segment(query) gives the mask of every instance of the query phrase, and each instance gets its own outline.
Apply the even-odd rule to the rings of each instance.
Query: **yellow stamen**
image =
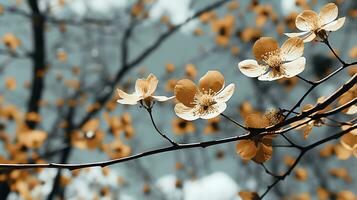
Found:
[[[212,113],[217,111],[215,107],[213,107],[217,102],[215,101],[213,97],[214,97],[216,93],[210,89],[211,90],[205,91],[201,91],[199,92],[195,95],[193,104],[199,107],[195,110],[193,114],[197,116],[197,115],[208,114]]]
[[[280,49],[279,49],[265,53],[262,57],[262,61],[267,64],[271,69],[272,67],[273,72],[277,74],[281,74],[284,73],[281,66],[282,66],[283,62],[280,55]]]

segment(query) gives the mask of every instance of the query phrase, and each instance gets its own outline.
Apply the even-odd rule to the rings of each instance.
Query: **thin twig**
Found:
[[[348,67],[356,64],[357,62],[349,63],[349,64],[343,61],[336,53],[331,46],[327,38],[324,42],[329,48],[333,53],[338,60],[342,63],[342,66],[327,76],[318,81],[312,82],[314,81],[309,81],[299,76],[298,77],[303,80],[310,83],[311,85],[311,86],[300,99],[290,110],[284,119],[287,119],[292,112],[293,111],[300,106],[303,101],[308,95],[310,93],[319,85],[325,82],[329,79],[337,74],[344,69]]]
[[[265,163],[260,163],[260,164],[264,169],[266,173],[274,177],[280,177],[280,176],[275,174],[268,169],[264,164]]]
[[[159,130],[153,118],[152,112],[152,108],[148,108],[145,110],[147,110],[150,116],[151,121],[154,127],[157,132],[158,133],[165,139],[170,142],[173,146],[179,146],[179,144],[178,144],[172,140]]]
[[[281,133],[280,135],[293,146],[299,149],[302,147],[296,144],[290,139],[285,135],[283,134],[285,133]]]
[[[222,113],[220,115],[224,117],[225,118],[239,127],[247,131],[251,130],[250,129],[242,125],[238,122]]]
[[[323,40],[323,44],[324,42],[328,47],[330,50],[339,61],[344,65],[346,65],[346,64],[339,56],[335,51],[330,44],[328,39],[324,39],[326,40]]]
[[[263,198],[267,195],[269,191],[275,187],[279,182],[283,180],[288,176],[290,175],[293,170],[306,153],[316,147],[322,144],[338,138],[339,138],[345,134],[346,134],[357,128],[357,124],[354,125],[349,128],[340,132],[328,137],[320,140],[314,143],[307,146],[303,147],[298,157],[297,158],[287,171],[281,176],[275,177],[276,179],[273,183],[269,185],[265,191],[260,197]]]
[[[328,106],[342,95],[352,88],[356,83],[357,81],[357,74],[356,74],[352,77],[343,85],[332,94],[324,100],[321,102],[317,104],[312,108],[308,110],[301,112],[301,114],[283,121],[282,122],[270,127],[266,128],[266,131],[274,131],[275,128],[279,128],[292,123],[303,119],[309,116],[314,117],[310,115],[312,115],[318,111],[325,109]]]
[[[311,85],[314,85],[315,83],[315,82],[308,80],[304,78],[299,75],[297,75],[298,78]]]

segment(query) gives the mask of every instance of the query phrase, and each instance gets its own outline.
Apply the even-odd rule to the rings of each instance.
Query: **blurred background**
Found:
[[[218,70],[224,75],[227,83],[236,83],[236,90],[228,105],[225,114],[243,123],[242,116],[251,109],[263,112],[271,109],[290,108],[310,86],[296,78],[268,82],[259,82],[240,73],[237,67],[238,62],[244,59],[252,58],[251,49],[255,41],[262,36],[274,37],[282,44],[287,38],[283,32],[296,32],[295,18],[304,8],[317,10],[330,1],[304,0],[253,0],[249,1],[227,0],[55,0],[0,0],[0,163],[81,163],[114,159],[169,145],[156,132],[145,109],[135,106],[117,105],[115,88],[120,88],[132,93],[136,79],[145,77],[152,72],[160,79],[156,94],[172,96],[175,82],[182,78],[189,78],[196,81],[209,70]],[[193,200],[204,199],[221,200],[240,199],[238,193],[243,190],[263,192],[272,180],[265,172],[262,166],[251,161],[245,162],[235,152],[235,142],[202,149],[183,150],[155,155],[102,168],[93,168],[73,171],[52,169],[20,170],[0,170],[0,199],[186,199]],[[266,199],[320,199],[324,192],[328,191],[334,194],[347,190],[357,195],[356,158],[340,161],[331,152],[330,143],[307,154],[292,175],[282,182],[268,195]],[[235,126],[224,119],[200,120],[189,122],[178,119],[173,111],[174,102],[155,104],[153,115],[159,128],[175,141],[182,143],[204,141],[242,134]],[[339,17],[346,16],[346,22],[342,29],[330,35],[330,43],[344,60],[349,62],[357,58],[357,0],[337,0]],[[310,80],[318,80],[339,66],[338,61],[324,45],[318,42],[305,44],[304,56],[308,59],[305,71],[300,75]],[[283,172],[297,153],[293,149],[275,148],[272,159],[264,164],[276,173]],[[330,94],[350,77],[347,70],[320,86],[303,103],[315,103],[318,97]],[[291,132],[291,136],[298,144],[306,144],[339,130],[335,127],[315,127],[306,141],[301,131]],[[277,143],[285,141],[278,138]]]

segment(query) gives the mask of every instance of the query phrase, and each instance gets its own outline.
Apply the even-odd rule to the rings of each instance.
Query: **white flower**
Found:
[[[146,105],[151,105],[152,98],[153,99],[157,101],[166,101],[174,97],[159,96],[155,96],[153,95],[157,87],[158,83],[158,79],[152,74],[150,74],[147,78],[146,80],[142,79],[138,79],[135,84],[135,92],[131,94],[127,94],[127,93],[119,89],[117,89],[118,94],[120,98],[120,99],[116,101],[121,104],[134,105],[138,102],[142,100],[143,100]]]
[[[294,33],[284,33],[289,37],[295,37],[302,36],[303,42],[309,42],[316,38],[317,36],[324,40],[327,35],[326,31],[336,31],[343,26],[345,21],[345,17],[340,18],[336,20],[338,14],[338,10],[337,6],[333,3],[328,3],[320,10],[319,14],[311,10],[306,10],[299,14],[296,18],[295,24],[297,28],[304,32]]]
[[[224,88],[224,77],[220,72],[216,71],[209,71],[200,79],[198,88],[192,81],[188,79],[183,79],[178,81],[174,89],[176,99],[180,102],[176,104],[174,111],[175,110],[176,115],[183,119],[191,121],[200,118],[205,119],[209,119],[213,118],[217,116],[225,110],[227,106],[225,102],[229,100],[233,94],[235,86],[231,84]]]
[[[296,37],[287,39],[283,44],[280,49],[278,42],[274,39],[270,37],[263,37],[256,41],[253,47],[253,52],[256,60],[251,59],[247,60],[241,61],[238,65],[239,70],[245,75],[249,77],[258,77],[259,80],[266,81],[270,81],[279,79],[285,77],[290,78],[297,75],[303,71],[305,67],[306,59],[302,56],[304,48],[304,44],[302,39]]]

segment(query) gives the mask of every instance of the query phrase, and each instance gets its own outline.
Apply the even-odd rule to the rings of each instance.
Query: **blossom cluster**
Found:
[[[280,46],[277,40],[271,37],[261,37],[253,44],[253,54],[256,59],[249,59],[239,62],[237,66],[241,73],[249,77],[256,77],[261,81],[272,81],[284,78],[291,78],[297,76],[304,71],[307,59],[303,56],[304,52],[304,43],[310,42],[314,40],[323,42],[327,42],[328,36],[330,32],[339,30],[344,24],[345,17],[337,19],[338,13],[338,7],[333,3],[327,3],[318,14],[311,10],[305,10],[296,17],[295,24],[298,29],[302,31],[298,33],[285,33],[289,38]],[[177,116],[183,120],[192,121],[198,119],[211,119],[215,118],[226,110],[227,106],[226,102],[232,97],[235,89],[235,84],[231,83],[225,87],[225,77],[218,71],[209,71],[199,80],[197,86],[191,79],[183,79],[176,82],[174,86],[174,96],[170,97],[154,95],[156,89],[158,84],[158,80],[155,75],[151,74],[145,79],[137,79],[135,86],[135,93],[129,94],[118,88],[119,99],[117,102],[121,104],[134,105],[139,103],[147,109],[151,109],[155,101],[167,101],[171,99],[176,99],[176,104],[174,110]],[[271,145],[274,135],[267,136],[249,140],[242,140],[237,145],[237,152],[244,159],[248,160],[252,159],[257,162],[261,163],[267,160],[271,157],[272,149]],[[270,120],[269,113],[263,115],[252,112],[245,117],[246,127],[251,128],[264,128],[276,124],[282,120]],[[349,154],[354,153],[357,157],[357,143],[349,144],[344,139],[351,136],[355,140],[356,134],[352,133],[345,136],[342,144],[347,147]],[[307,119],[310,121],[300,128],[306,127],[304,133],[305,139],[314,125],[318,125],[320,121]],[[347,94],[340,100],[346,102],[356,96]],[[352,114],[357,113],[354,105],[345,113]],[[291,126],[300,123],[304,123],[304,121],[299,121]],[[312,105],[307,105],[306,109],[313,107]],[[235,19],[230,18],[230,22]]]

